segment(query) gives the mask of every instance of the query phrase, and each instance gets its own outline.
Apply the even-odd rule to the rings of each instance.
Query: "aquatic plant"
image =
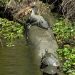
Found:
[[[75,23],[74,22],[66,21],[66,20],[62,18],[58,18],[60,19],[57,19],[53,28],[54,34],[56,38],[57,42],[59,46],[59,49],[57,51],[59,57],[62,63],[62,69],[65,74],[70,75],[75,75]]]
[[[1,44],[3,45],[2,41],[5,40],[6,44],[4,45],[9,46],[13,46],[14,44],[14,42],[15,40],[23,37],[23,26],[18,23],[11,21],[6,20],[8,19],[4,19],[0,18],[0,34]]]

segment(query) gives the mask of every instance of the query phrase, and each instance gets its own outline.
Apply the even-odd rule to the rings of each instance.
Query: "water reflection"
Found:
[[[41,75],[39,67],[36,62],[37,62],[36,59],[37,61],[36,57],[35,53],[37,53],[35,51],[27,46],[26,45],[23,41],[18,41],[16,44],[16,46],[11,48],[3,47],[2,49],[0,46],[0,75]]]

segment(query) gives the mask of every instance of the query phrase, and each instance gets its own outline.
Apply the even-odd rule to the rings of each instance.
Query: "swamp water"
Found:
[[[27,46],[26,45],[23,39],[21,42],[21,40],[19,41],[17,41],[16,46],[8,48],[9,47],[3,47],[3,49],[0,45],[0,75],[41,75],[41,73],[38,64],[37,66],[37,62],[36,59],[37,61],[36,57],[35,53],[36,53],[33,49]]]

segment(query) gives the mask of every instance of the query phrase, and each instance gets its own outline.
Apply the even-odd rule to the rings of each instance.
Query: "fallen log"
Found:
[[[36,57],[38,60],[37,61],[39,66],[41,64],[41,60],[42,58],[45,54],[45,50],[49,51],[47,52],[53,54],[57,59],[59,61],[58,57],[56,51],[58,48],[57,42],[56,41],[54,37],[51,29],[50,30],[46,30],[36,26],[32,26],[29,30],[29,38],[31,47],[34,47],[36,54],[35,52],[36,56]],[[59,75],[64,75],[60,73]],[[59,63],[61,62],[57,62]]]

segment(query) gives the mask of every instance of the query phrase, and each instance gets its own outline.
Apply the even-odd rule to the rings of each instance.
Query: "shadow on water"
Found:
[[[33,48],[26,46],[25,42],[23,41],[25,40],[19,40],[21,41],[17,41],[16,46],[8,48],[6,47],[1,48],[1,45],[0,48],[0,75],[41,75],[39,67],[37,64],[37,63],[36,59],[37,61],[36,57],[35,53],[36,53]]]

